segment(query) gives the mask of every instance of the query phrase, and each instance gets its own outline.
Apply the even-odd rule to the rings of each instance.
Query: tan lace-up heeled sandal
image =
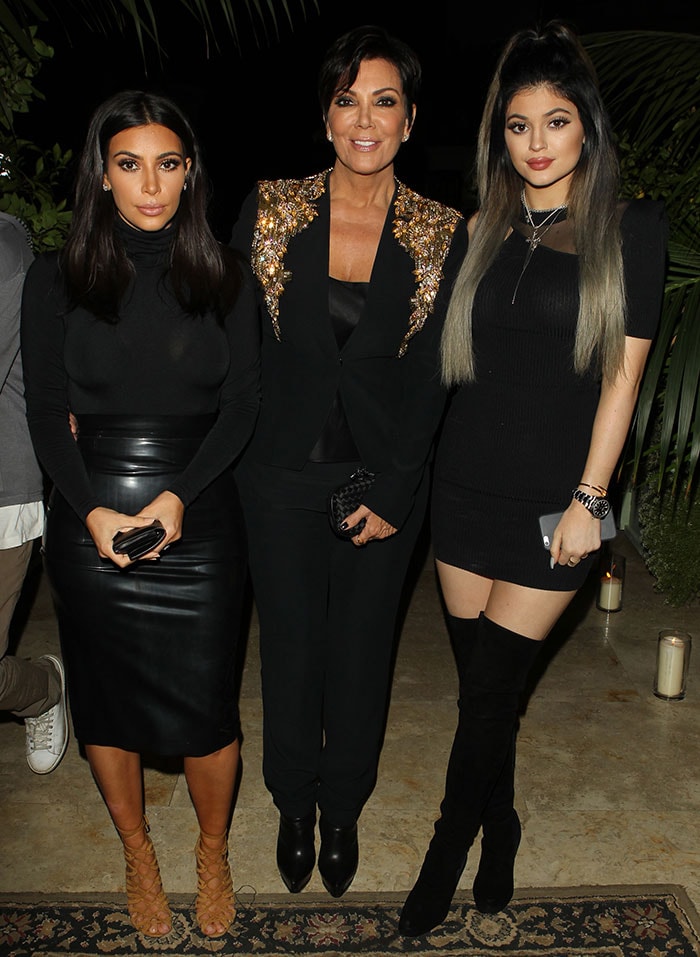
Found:
[[[159,868],[153,844],[148,833],[150,829],[145,815],[140,824],[132,830],[117,829],[122,840],[126,866],[126,888],[128,911],[133,926],[142,934],[149,937],[166,937],[172,929],[172,917],[168,901],[163,890]],[[143,835],[143,843],[136,847],[126,844],[125,840],[136,836],[140,831]]]
[[[201,831],[195,849],[197,866],[198,888],[195,909],[198,926],[205,936],[213,938],[222,936],[228,931],[236,916],[235,898],[228,855],[227,831],[220,835],[212,835]],[[214,932],[207,932],[212,925],[220,927]],[[206,841],[216,842],[216,846],[210,846]]]

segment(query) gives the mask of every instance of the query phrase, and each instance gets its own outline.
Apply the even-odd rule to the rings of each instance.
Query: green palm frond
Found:
[[[672,137],[678,140],[682,150],[681,162],[688,163],[698,156],[699,149],[697,107],[700,100],[700,73],[698,60],[700,37],[690,34],[647,31],[621,31],[613,33],[594,34],[586,36],[586,47],[595,64],[603,88],[606,105],[616,124],[620,123],[633,134],[636,148],[643,153]]]
[[[68,25],[66,29],[70,32],[69,20],[73,17],[77,18],[91,30],[107,35],[116,29],[123,33],[132,26],[135,31],[142,58],[146,58],[146,40],[152,41],[159,55],[162,51],[157,23],[170,14],[162,9],[156,12],[156,4],[150,0],[0,0],[0,57],[2,53],[2,32],[6,33],[26,54],[31,54],[31,43],[27,34],[30,24],[44,22],[51,16]],[[208,46],[218,49],[219,43],[218,17],[223,23],[225,30],[238,46],[238,22],[243,11],[255,30],[261,29],[264,37],[269,34],[268,21],[275,35],[279,33],[279,13],[283,13],[290,26],[294,25],[296,14],[290,7],[289,0],[173,0],[187,13],[202,32]],[[309,8],[318,10],[318,0],[294,0],[301,15],[305,17]]]
[[[123,34],[133,27],[144,64],[147,59],[147,43],[151,44],[159,60],[165,55],[158,28],[158,21],[173,15],[172,10],[156,12],[156,4],[150,0],[0,0],[0,81],[5,71],[12,72],[12,61],[17,59],[17,51],[37,65],[40,59],[33,33],[37,24],[44,23],[50,18],[62,23],[66,34],[70,37],[71,27],[83,25],[93,32],[108,35],[116,30]],[[268,38],[271,29],[275,36],[279,36],[279,16],[281,12],[293,28],[296,15],[290,8],[289,0],[172,0],[170,7],[176,2],[192,19],[205,43],[207,51],[220,49],[220,39],[227,34],[240,49],[238,22],[243,13],[251,25],[256,42],[260,42],[259,33]],[[5,84],[0,82],[0,115],[11,122],[12,104]],[[319,0],[294,0],[302,17],[313,7],[317,12]]]
[[[632,31],[590,35],[583,39],[599,75],[602,93],[611,115],[620,146],[624,195],[663,199],[668,214],[670,233],[668,266],[660,327],[647,364],[628,447],[631,482],[635,482],[653,441],[657,488],[670,484],[674,496],[690,495],[700,468],[700,109],[700,37],[690,34]]]

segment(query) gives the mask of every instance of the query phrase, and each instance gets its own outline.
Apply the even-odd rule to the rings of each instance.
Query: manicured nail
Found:
[[[347,530],[348,526],[348,524],[347,522],[343,522],[340,527],[343,530]]]
[[[553,557],[550,557],[550,568],[553,569],[554,569],[555,565],[555,562]]]

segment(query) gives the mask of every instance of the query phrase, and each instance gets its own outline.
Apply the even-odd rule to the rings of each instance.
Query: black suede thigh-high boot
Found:
[[[517,726],[513,731],[511,747],[482,814],[481,826],[482,834],[479,867],[473,883],[473,894],[476,907],[481,913],[496,913],[504,909],[511,900],[514,889],[513,873],[515,860],[521,837],[521,825],[514,803],[515,750],[517,731]],[[458,670],[460,691],[459,702],[460,706],[467,682],[476,635],[477,619],[465,619],[446,614],[446,622],[452,645]]]
[[[516,727],[513,731],[511,747],[482,814],[481,826],[482,834],[479,866],[473,885],[473,894],[476,907],[481,913],[496,913],[504,909],[511,900],[514,889],[513,870],[521,835],[520,820],[514,806],[514,786]],[[465,692],[476,635],[478,618],[466,619],[453,616],[448,613],[445,618],[456,662],[459,679],[459,707]]]
[[[448,764],[445,792],[432,838],[418,878],[403,907],[399,923],[399,932],[406,936],[417,936],[428,932],[445,919],[466,861],[468,852],[481,826],[482,815],[510,753],[517,720],[520,698],[532,661],[540,648],[540,643],[496,624],[482,613],[478,621],[473,651],[463,683],[458,724]]]
[[[494,914],[504,909],[511,900],[514,889],[514,865],[521,838],[521,826],[519,817],[514,805],[515,752],[517,731],[517,726],[513,732],[510,750],[483,813],[481,822],[482,834],[479,864],[472,888],[476,909],[483,913]]]

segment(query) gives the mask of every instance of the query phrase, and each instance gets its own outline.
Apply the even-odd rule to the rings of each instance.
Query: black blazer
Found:
[[[410,512],[444,407],[447,393],[440,382],[438,348],[448,297],[468,244],[465,220],[454,210],[419,196],[398,183],[377,251],[365,307],[357,325],[342,349],[338,348],[329,314],[329,276],[330,199],[325,186],[328,171],[308,179],[260,182],[244,201],[230,244],[248,256],[258,279],[262,314],[262,406],[255,433],[245,454],[254,460],[284,468],[302,469],[319,436],[338,390],[363,465],[378,476],[363,502],[376,513],[399,529]],[[418,324],[411,335],[411,313]],[[419,289],[421,275],[426,285]]]

